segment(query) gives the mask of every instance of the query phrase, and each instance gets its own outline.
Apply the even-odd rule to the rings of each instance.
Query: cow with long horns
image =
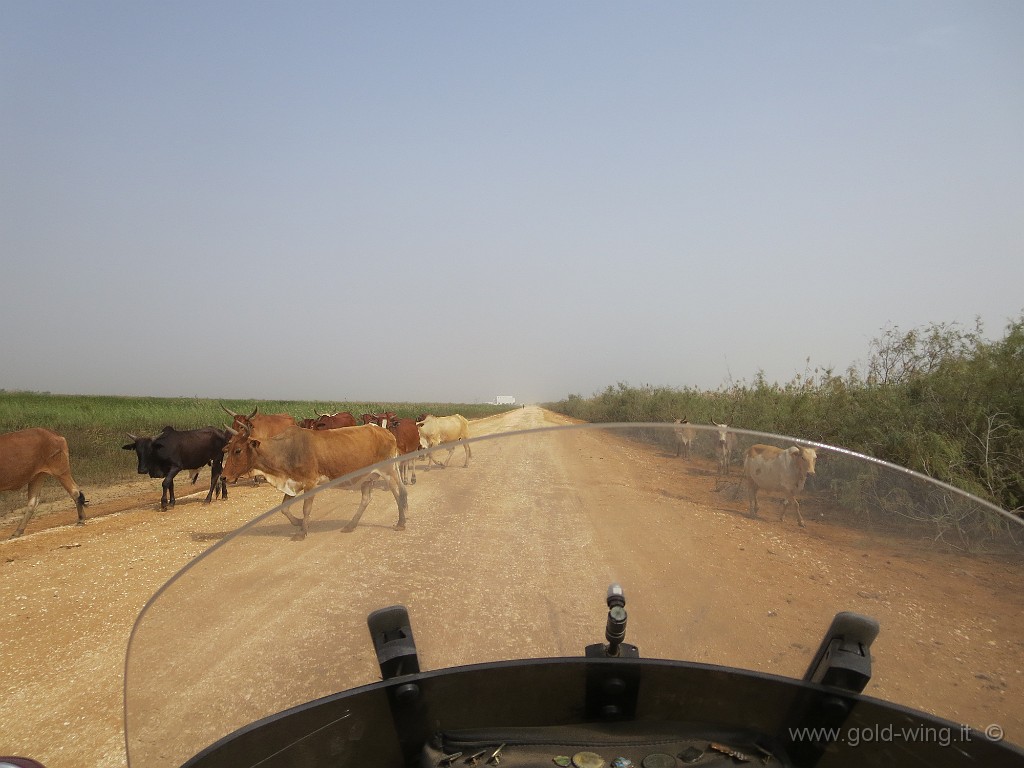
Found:
[[[167,425],[157,437],[141,437],[128,433],[131,443],[121,446],[125,450],[135,451],[138,461],[137,472],[154,478],[162,477],[161,509],[175,505],[174,478],[182,470],[198,470],[208,465],[212,467],[210,488],[204,503],[210,503],[215,493],[227,499],[226,484],[222,477],[223,448],[231,437],[227,432],[211,426],[199,429],[179,431]]]
[[[395,438],[390,432],[375,425],[309,431],[294,425],[275,436],[264,439],[253,438],[249,429],[229,430],[234,434],[225,448],[224,475],[232,482],[247,472],[257,470],[264,473],[270,483],[284,493],[281,511],[294,526],[302,528],[295,538],[304,539],[308,532],[308,521],[314,498],[311,494],[304,499],[302,519],[298,519],[288,511],[287,501],[322,484],[398,456],[399,452]],[[404,531],[407,506],[407,492],[401,481],[397,465],[392,463],[382,469],[378,468],[357,476],[343,487],[362,491],[361,502],[354,516],[343,530],[348,533],[354,530],[369,503],[372,487],[377,476],[383,478],[394,496],[398,507],[398,521],[393,528]]]
[[[231,429],[235,431],[248,430],[251,436],[257,439],[264,439],[278,434],[289,427],[297,424],[296,419],[287,413],[267,414],[260,414],[256,405],[250,414],[246,415],[235,413],[221,404],[220,408],[232,417]],[[263,480],[267,480],[266,476],[259,472],[252,472],[253,484],[258,485]],[[313,428],[311,423],[307,426],[306,419],[299,425],[308,428]]]

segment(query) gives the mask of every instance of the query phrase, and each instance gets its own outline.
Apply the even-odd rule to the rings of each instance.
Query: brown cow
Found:
[[[230,430],[237,431],[248,430],[251,437],[258,439],[262,439],[276,435],[291,426],[296,426],[296,421],[294,417],[286,413],[270,414],[258,414],[258,406],[247,416],[232,411],[221,405],[221,408],[233,418]],[[257,485],[263,480],[267,479],[261,472],[252,473],[253,483]]]
[[[256,470],[263,472],[271,483],[285,494],[283,503],[326,482],[369,466],[398,456],[397,442],[390,432],[374,425],[324,430],[305,430],[293,425],[276,436],[261,440],[251,437],[245,429],[236,433],[225,448],[224,476],[232,482],[247,471]],[[395,529],[404,531],[407,506],[407,493],[401,481],[396,464],[392,463],[382,470],[376,469],[359,477],[344,487],[361,489],[362,498],[356,514],[343,530],[347,532],[354,530],[369,502],[372,486],[376,477],[384,477],[396,500],[399,514]],[[300,520],[291,515],[284,505],[281,510],[293,525],[302,527],[295,539],[304,539],[308,531],[308,519],[314,498],[311,494],[303,501],[303,516]]]
[[[471,449],[469,444],[462,441],[469,438],[468,421],[458,413],[450,416],[437,417],[432,415],[425,415],[416,423],[419,429],[421,447],[429,449],[439,445],[443,445],[448,448],[448,456],[443,464],[434,459],[432,451],[428,451],[428,463],[446,467],[451,459],[455,448],[449,444],[456,442],[463,442],[465,453],[464,467],[468,465],[471,454]]]
[[[793,502],[800,528],[805,526],[795,494],[804,488],[807,476],[815,474],[816,449],[794,446],[785,449],[759,444],[755,444],[746,451],[744,463],[744,472],[750,511],[754,517],[758,517],[757,495],[759,490],[771,492],[781,492],[785,495],[780,522],[783,518],[786,510],[786,503]]]
[[[397,418],[397,413],[390,411],[383,411],[385,412],[374,414],[370,413],[362,414],[360,418],[363,424],[368,424],[372,423],[387,428],[389,423]]]
[[[11,539],[22,535],[39,502],[39,491],[46,476],[50,475],[57,479],[75,502],[78,516],[78,525],[84,525],[84,508],[86,501],[83,493],[71,475],[67,441],[63,436],[44,428],[31,428],[0,435],[0,491],[17,490],[27,485],[28,497],[28,507]]]
[[[248,416],[236,413],[221,405],[221,409],[233,417],[231,428],[237,432],[247,428],[253,438],[261,439],[278,434],[288,427],[297,425],[294,417],[286,413],[272,414],[259,414],[257,405]]]
[[[354,416],[349,412],[339,412],[332,414],[323,414],[318,416],[313,423],[312,429],[317,430],[324,430],[335,429],[345,427],[356,426],[358,423]]]
[[[386,427],[395,437],[400,455],[411,454],[421,449],[419,429],[414,419],[408,418],[395,419],[392,414],[391,420],[384,420]],[[408,459],[400,463],[400,473],[403,483],[409,485],[416,484],[415,459]],[[408,478],[411,471],[411,480]]]

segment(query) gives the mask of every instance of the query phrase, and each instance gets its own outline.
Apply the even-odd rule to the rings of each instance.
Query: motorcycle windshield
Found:
[[[729,456],[723,456],[722,429],[692,425],[573,425],[484,434],[488,420],[481,420],[466,443],[412,456],[406,527],[395,531],[399,505],[385,481],[375,480],[368,506],[354,529],[348,527],[362,498],[349,475],[315,489],[306,537],[279,509],[270,509],[192,562],[150,599],[133,629],[126,662],[125,725],[129,764],[134,768],[176,767],[219,739],[259,719],[328,695],[380,681],[382,675],[367,626],[368,613],[394,604],[407,607],[422,671],[513,659],[580,657],[588,645],[606,642],[607,590],[614,582],[624,590],[628,622],[625,639],[645,658],[693,661],[801,679],[835,613],[848,610],[875,618],[881,629],[871,649],[872,676],[863,694],[910,707],[1018,744],[1024,743],[1024,596],[1021,575],[1024,529],[1016,518],[978,499],[914,473],[846,451],[790,438],[735,430]],[[497,425],[529,426],[532,410]],[[304,496],[285,511],[301,519]],[[806,455],[793,446],[814,449],[813,474]]]

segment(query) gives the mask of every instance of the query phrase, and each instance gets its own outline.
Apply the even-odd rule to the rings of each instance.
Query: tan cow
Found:
[[[674,431],[676,439],[677,457],[681,455],[688,459],[690,456],[692,444],[696,436],[696,432],[695,428],[691,426],[687,418],[674,419]]]
[[[86,501],[83,493],[71,475],[67,440],[62,436],[44,428],[31,428],[0,435],[0,491],[17,490],[27,485],[28,497],[28,507],[11,539],[22,535],[39,502],[39,491],[46,476],[50,475],[57,479],[76,503],[79,526],[84,524],[84,507]]]
[[[264,439],[251,438],[247,430],[236,431],[225,449],[224,475],[231,483],[248,471],[260,470],[272,485],[284,493],[283,504],[292,498],[332,480],[399,455],[395,438],[389,431],[374,425],[310,431],[293,425],[277,435]],[[379,476],[386,480],[398,506],[398,522],[393,528],[404,531],[407,506],[407,492],[400,478],[397,464],[392,463],[383,470],[377,469],[362,475],[343,487],[361,490],[362,496],[358,511],[343,531],[350,532],[356,527],[369,501],[374,480]],[[314,497],[304,499],[302,520],[296,519],[284,505],[281,511],[293,525],[302,527],[295,539],[304,539],[308,532],[308,520]]]
[[[735,433],[729,429],[727,424],[721,424],[711,421],[718,429],[718,439],[716,451],[718,460],[718,471],[719,475],[729,475],[731,467],[732,457],[737,445],[737,437]]]
[[[448,449],[448,456],[443,464],[434,459],[432,451],[428,451],[428,463],[447,467],[452,457],[455,447],[451,444],[469,439],[469,428],[468,421],[458,413],[450,416],[437,417],[432,415],[424,415],[416,422],[419,429],[421,447],[429,449],[442,445]],[[463,442],[465,453],[464,467],[467,467],[471,454],[471,448],[468,443]]]
[[[798,501],[794,495],[804,489],[807,476],[815,474],[816,449],[794,446],[785,449],[759,444],[755,444],[746,451],[744,462],[744,472],[750,511],[754,517],[758,517],[757,495],[759,490],[770,492],[781,492],[785,495],[780,522],[783,518],[786,510],[786,503],[793,502],[799,525],[805,528]]]

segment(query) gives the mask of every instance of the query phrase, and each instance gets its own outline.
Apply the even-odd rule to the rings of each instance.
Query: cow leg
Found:
[[[302,521],[296,518],[288,511],[289,500],[295,498],[286,494],[283,497],[282,505],[280,511],[286,516],[293,526],[302,526]]]
[[[373,481],[372,476],[361,484],[361,498],[359,506],[354,516],[351,520],[341,531],[348,533],[354,531],[370,500]],[[404,520],[400,509],[400,520],[404,525]]]
[[[303,516],[301,522],[301,531],[293,536],[293,540],[304,540],[308,533],[308,521],[311,511],[312,505],[314,500],[314,496],[308,496],[303,502]]]
[[[27,524],[33,515],[38,505],[39,499],[39,492],[46,475],[41,473],[32,478],[28,486],[28,506],[24,514],[20,523],[15,531],[9,538],[13,539],[19,537],[23,534]]]
[[[207,496],[202,503],[207,504],[211,503],[215,489],[217,488],[217,478],[216,473],[212,472],[211,475],[211,482],[209,490]]]
[[[427,450],[428,468],[433,465],[444,466],[441,462],[436,459],[434,455],[434,451],[433,447]]]
[[[469,460],[471,456],[471,449],[469,444],[464,442],[463,446],[465,450],[465,458],[464,467],[468,467]]]
[[[749,510],[753,518],[759,519],[757,498],[758,488],[754,482],[748,480],[747,488],[749,504]]]
[[[454,447],[450,447],[448,450],[448,454],[445,461],[444,461],[443,465],[446,469],[449,464],[454,452]]]
[[[219,464],[218,473],[218,478],[221,488],[220,487],[222,499],[227,499],[228,495],[226,478],[224,477],[223,470],[223,464],[222,459]]]
[[[397,503],[399,516],[396,524],[394,530],[404,530],[406,526],[406,514],[408,503],[408,498],[406,489],[395,471],[395,467],[392,466],[386,478],[390,489]]]
[[[218,488],[218,482],[222,474],[222,462],[219,460],[214,460],[211,466],[211,483],[209,491],[204,503],[209,504],[213,498],[215,490]]]
[[[86,501],[84,494],[74,481],[69,471],[59,475],[54,475],[75,502],[78,518],[77,525],[84,525],[85,516],[84,513],[84,508]]]
[[[785,507],[788,503],[793,502],[793,507],[797,514],[797,524],[804,528],[808,527],[804,523],[804,519],[800,512],[800,502],[798,502],[796,496],[792,496],[782,500],[782,515],[779,515],[779,521],[781,521],[784,514],[785,516]]]
[[[175,498],[173,481],[180,468],[172,466],[162,483],[161,509],[166,510],[167,506],[175,506]]]

